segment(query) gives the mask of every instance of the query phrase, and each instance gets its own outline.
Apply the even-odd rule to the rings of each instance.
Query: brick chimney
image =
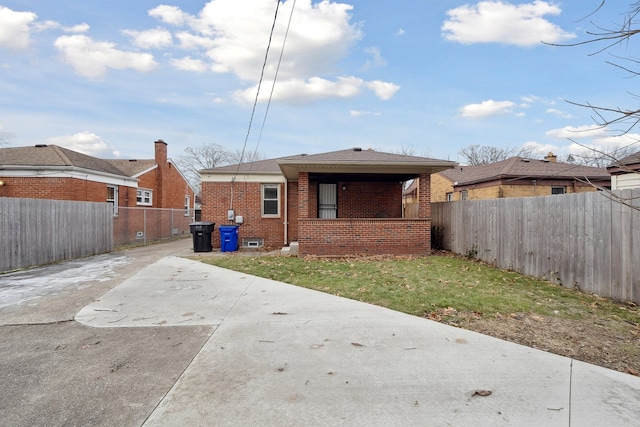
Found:
[[[168,160],[167,151],[167,144],[161,139],[154,142],[155,150],[155,160],[159,167],[163,167],[166,166]]]
[[[545,161],[552,162],[557,162],[557,156],[555,155],[551,152],[549,152],[544,158]]]

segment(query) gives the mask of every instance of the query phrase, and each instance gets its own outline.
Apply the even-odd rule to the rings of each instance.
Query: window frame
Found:
[[[185,195],[184,204],[184,216],[186,217],[190,216],[190,197],[189,195]]]
[[[107,185],[107,197],[106,202],[112,204],[112,212],[113,216],[118,216],[118,208],[119,190],[117,185]],[[110,194],[109,194],[111,189],[113,189],[113,198],[109,198]]]
[[[280,218],[281,214],[281,204],[280,200],[281,196],[281,184],[277,183],[262,183],[261,186],[261,217],[266,218]],[[276,201],[276,213],[265,213],[265,202],[273,202]],[[265,189],[273,189],[276,189],[276,198],[265,198]]]
[[[463,201],[468,200],[468,190],[461,190],[460,195],[460,200]]]
[[[149,189],[144,189],[140,188],[136,190],[136,205],[141,206],[152,206],[153,204],[153,190]],[[145,198],[145,193],[148,193],[148,202],[145,201],[146,197]]]
[[[564,186],[552,186],[551,189],[551,195],[562,195],[566,194],[566,187]],[[555,192],[553,191],[558,191],[561,190],[561,192]]]

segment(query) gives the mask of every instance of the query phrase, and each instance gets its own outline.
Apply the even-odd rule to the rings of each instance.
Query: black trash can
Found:
[[[194,252],[212,252],[212,241],[211,239],[215,224],[211,222],[201,221],[199,222],[195,222],[190,224],[190,231],[193,237],[193,248]]]

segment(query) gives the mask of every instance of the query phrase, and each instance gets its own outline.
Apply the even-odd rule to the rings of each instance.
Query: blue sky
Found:
[[[247,148],[271,157],[339,150],[357,146],[390,152],[412,151],[417,155],[460,161],[458,150],[472,144],[512,147],[530,146],[543,155],[550,150],[562,157],[584,149],[569,139],[604,149],[634,142],[640,135],[632,132],[623,137],[595,128],[591,110],[567,104],[566,100],[600,105],[633,108],[634,80],[622,70],[605,63],[612,55],[633,56],[627,44],[591,57],[599,46],[551,47],[540,42],[571,43],[587,39],[586,31],[597,30],[592,22],[608,28],[621,23],[629,4],[611,1],[590,17],[602,0],[564,1],[526,1],[398,0],[294,1],[280,3],[276,26]],[[153,140],[166,140],[171,158],[182,156],[185,148],[216,142],[234,152],[244,144],[277,1],[253,0],[100,1],[0,0],[0,138],[9,146],[56,144],[102,158],[152,158]],[[290,24],[265,124],[263,119],[290,17]]]

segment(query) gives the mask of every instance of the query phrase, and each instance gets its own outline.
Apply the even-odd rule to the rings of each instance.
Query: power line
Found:
[[[255,150],[257,153],[261,139],[266,121],[274,91],[280,67],[282,60],[291,23],[296,3],[296,0],[293,0],[293,2],[290,14],[289,19],[285,33],[283,42],[282,47],[278,61],[276,70],[267,104],[263,119],[263,120]]]
[[[232,178],[232,182],[234,182],[239,172],[240,166],[245,153],[246,147],[250,134],[254,116],[259,97],[259,95],[267,63],[268,56],[271,44],[276,23],[280,4],[280,0],[276,0],[277,5],[276,8],[272,26],[264,59],[256,93],[248,127],[241,153],[240,160],[233,179]]]

